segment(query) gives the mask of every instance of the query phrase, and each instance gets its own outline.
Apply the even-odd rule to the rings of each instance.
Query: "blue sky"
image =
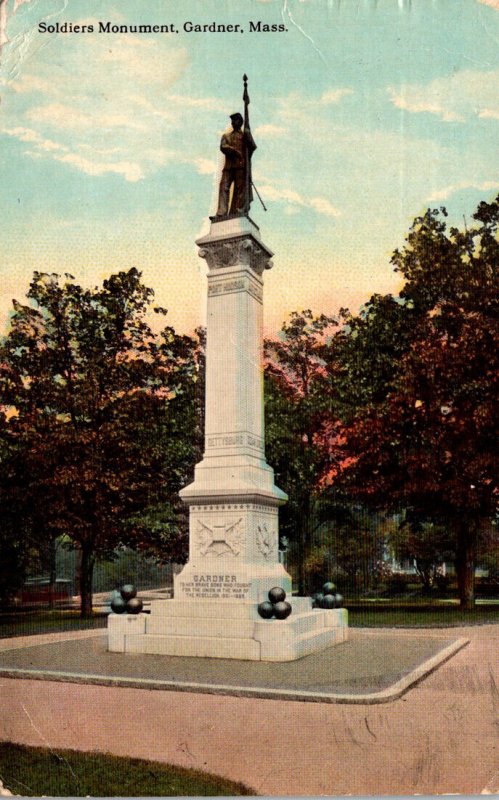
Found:
[[[205,263],[198,258],[194,240],[203,230],[216,193],[219,139],[232,112],[241,109],[242,73],[250,75],[251,125],[258,148],[254,157],[253,178],[269,210],[265,214],[256,199],[251,212],[268,246],[275,251],[274,269],[266,275],[265,326],[272,334],[292,310],[310,307],[317,312],[333,313],[346,304],[354,310],[374,292],[398,291],[399,283],[389,262],[391,252],[402,243],[413,218],[427,207],[446,205],[455,224],[498,191],[497,149],[499,118],[499,2],[472,0],[188,0],[119,0],[7,0],[2,7],[0,138],[1,222],[0,327],[5,326],[12,298],[22,298],[34,269],[73,274],[83,284],[97,284],[112,271],[138,266],[177,329],[188,331],[205,320]],[[39,33],[38,22],[97,24],[99,20],[120,24],[174,24],[180,33],[159,34]],[[198,23],[239,23],[245,34],[184,33],[181,26],[188,20]],[[287,26],[284,33],[249,33],[249,19]]]

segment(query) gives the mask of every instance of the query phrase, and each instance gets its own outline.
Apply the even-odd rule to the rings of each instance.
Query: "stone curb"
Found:
[[[340,694],[321,692],[223,685],[188,682],[161,681],[149,679],[117,677],[45,670],[31,671],[26,669],[8,668],[0,668],[0,677],[99,685],[113,687],[200,693],[261,699],[267,699],[335,704],[380,704],[390,702],[399,698],[442,665],[468,644],[471,640],[461,637],[431,658],[424,662],[390,687],[381,691],[364,694]]]

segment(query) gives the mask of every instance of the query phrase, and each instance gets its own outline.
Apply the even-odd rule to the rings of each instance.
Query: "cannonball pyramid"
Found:
[[[342,607],[343,602],[343,598],[341,594],[336,593],[336,585],[332,582],[328,581],[323,586],[321,592],[317,592],[313,597],[313,608],[320,609],[337,609]]]
[[[268,601],[261,602],[258,606],[258,614],[264,619],[270,619],[274,618],[280,620],[284,620],[291,614],[292,608],[289,602],[286,601],[286,592],[280,587],[273,587],[268,593]]]
[[[136,597],[137,591],[133,585],[129,584],[125,584],[120,589],[118,594],[111,600],[111,609],[116,614],[122,614],[126,613],[133,614],[139,614],[143,608],[143,603],[140,598]]]

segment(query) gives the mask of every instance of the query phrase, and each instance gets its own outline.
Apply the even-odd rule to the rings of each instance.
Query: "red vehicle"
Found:
[[[21,605],[27,605],[38,604],[49,605],[53,603],[69,602],[72,597],[72,581],[67,579],[56,579],[55,583],[51,586],[49,578],[35,578],[26,580],[18,595],[19,601]]]

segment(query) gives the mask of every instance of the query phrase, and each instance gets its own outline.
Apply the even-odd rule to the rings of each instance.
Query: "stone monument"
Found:
[[[205,426],[204,458],[195,468],[194,481],[179,493],[189,508],[189,561],[174,579],[174,598],[152,602],[150,613],[109,615],[109,651],[276,661],[292,660],[345,640],[348,630],[346,609],[312,609],[312,599],[293,597],[291,579],[278,559],[278,507],[287,501],[287,495],[275,485],[273,471],[266,461],[264,447],[263,358],[263,273],[272,267],[272,252],[261,239],[260,230],[248,215],[252,198],[251,157],[256,147],[249,127],[247,80],[244,75],[244,115],[231,114],[233,132],[223,135],[220,147],[226,158],[219,190],[218,214],[211,218],[210,232],[195,242],[208,267]],[[266,600],[272,587],[282,587],[293,610],[287,619],[263,619],[258,612],[258,604]]]

